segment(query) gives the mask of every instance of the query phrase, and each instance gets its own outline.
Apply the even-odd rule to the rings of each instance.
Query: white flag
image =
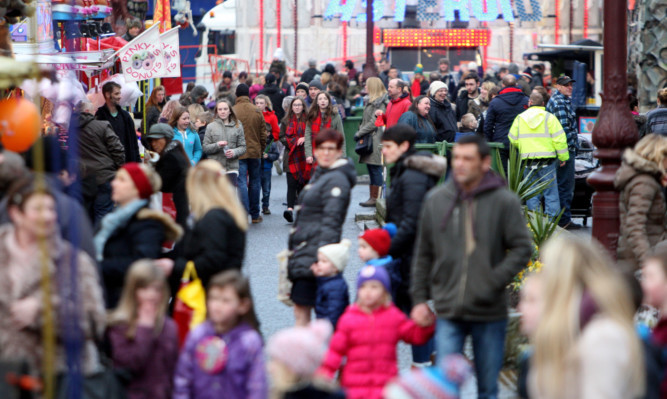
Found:
[[[164,75],[166,64],[163,55],[162,45],[159,32],[159,25],[155,24],[131,41],[121,49],[117,53],[121,61],[123,74],[127,82],[131,82],[156,78]]]
[[[163,54],[165,61],[165,67],[164,74],[159,77],[177,77],[181,76],[180,61],[178,27],[176,27],[160,35],[160,40],[162,41],[163,49]]]

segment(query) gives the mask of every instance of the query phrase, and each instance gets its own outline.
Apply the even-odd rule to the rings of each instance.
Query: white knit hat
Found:
[[[438,90],[443,88],[447,88],[447,85],[441,81],[437,80],[430,84],[429,89],[429,93],[431,94],[432,98]]]
[[[270,357],[282,363],[299,376],[303,376],[307,377],[312,376],[322,363],[327,350],[327,342],[332,333],[333,329],[330,322],[325,319],[319,319],[310,323],[309,327],[293,327],[282,330],[277,333],[270,338],[267,344],[266,351]]]
[[[351,245],[351,241],[347,239],[343,239],[340,243],[326,245],[319,248],[318,252],[322,253],[327,259],[333,263],[337,270],[342,272],[346,266],[348,262],[349,256],[349,250]]]

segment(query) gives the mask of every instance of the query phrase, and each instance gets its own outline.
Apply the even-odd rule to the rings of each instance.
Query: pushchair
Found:
[[[588,217],[592,217],[592,196],[595,191],[593,187],[588,184],[587,179],[591,173],[599,168],[599,161],[592,155],[595,149],[592,143],[586,138],[579,136],[579,149],[575,161],[575,181],[574,194],[571,206],[571,213],[572,217],[578,217],[583,218],[583,225],[586,226]]]

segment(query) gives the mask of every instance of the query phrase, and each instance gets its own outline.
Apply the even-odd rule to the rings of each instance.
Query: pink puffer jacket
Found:
[[[421,328],[409,319],[394,305],[379,308],[371,314],[365,313],[354,303],[349,306],[339,320],[326,357],[319,372],[331,378],[339,368],[344,357],[348,359],[342,371],[341,385],[345,388],[348,399],[381,399],[384,386],[397,374],[396,346],[400,340],[413,344],[425,344],[433,334],[435,326]]]

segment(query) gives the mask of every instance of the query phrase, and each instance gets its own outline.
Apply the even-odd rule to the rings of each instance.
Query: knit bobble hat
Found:
[[[397,227],[392,223],[388,223],[383,228],[366,230],[359,238],[362,239],[372,247],[377,252],[380,257],[386,257],[389,251],[391,243],[391,239],[396,233]]]
[[[471,367],[468,361],[460,354],[447,355],[439,367],[431,367],[414,370],[402,375],[391,383],[387,385],[384,391],[384,397],[388,399],[410,399],[414,398],[425,399],[456,399],[460,397],[460,387],[471,373]]]
[[[238,97],[245,96],[249,96],[249,89],[247,85],[242,83],[238,85],[235,92],[237,98]]]
[[[266,350],[269,357],[282,363],[300,377],[307,377],[312,376],[321,364],[326,353],[328,340],[332,333],[333,329],[330,323],[324,319],[319,319],[310,323],[308,327],[291,327],[278,332],[269,339]]]
[[[423,74],[423,65],[421,64],[417,64],[414,70],[414,73],[417,74]]]
[[[351,245],[351,241],[347,239],[343,239],[340,243],[326,245],[319,248],[318,252],[325,256],[336,268],[339,272],[343,271],[348,262],[349,256],[349,250]]]
[[[443,88],[447,88],[447,86],[444,82],[437,80],[430,84],[429,88],[429,92],[432,97],[434,96],[437,91]]]
[[[295,92],[301,89],[307,92],[309,91],[309,85],[305,82],[300,82],[296,87]]]
[[[360,270],[357,282],[357,292],[364,283],[371,280],[380,282],[384,287],[387,292],[391,293],[391,284],[389,274],[384,266],[377,266],[367,265]]]

